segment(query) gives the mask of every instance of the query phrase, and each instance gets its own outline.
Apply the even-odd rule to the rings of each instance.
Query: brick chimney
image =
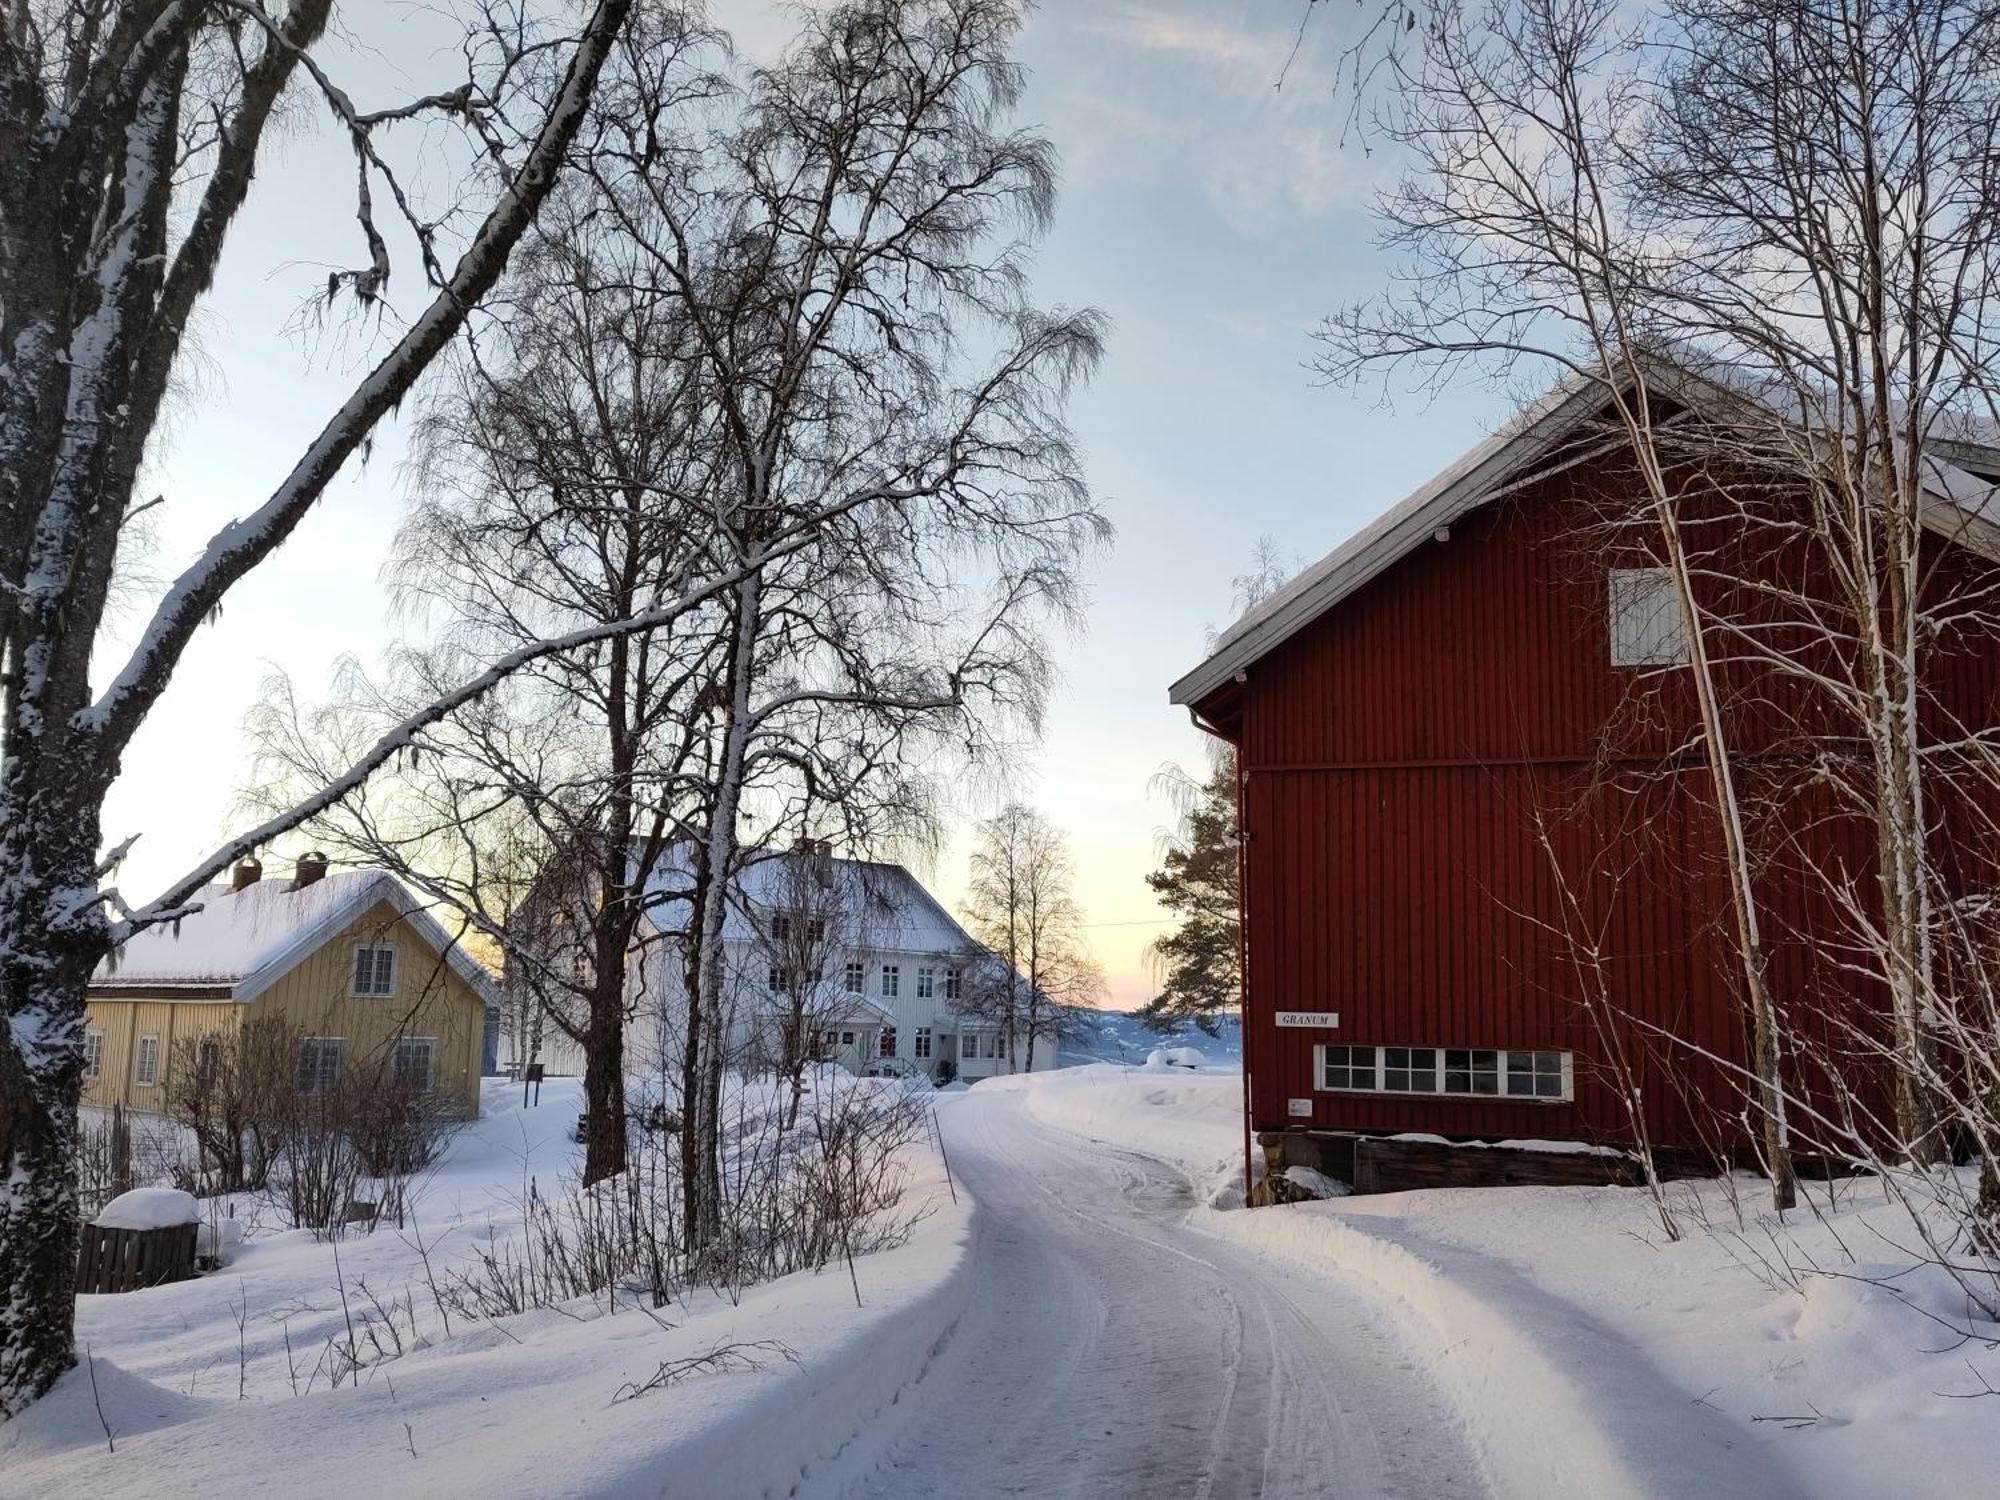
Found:
[[[231,888],[232,892],[239,892],[258,882],[263,872],[261,863],[253,857],[246,857],[237,863],[232,872]]]
[[[303,889],[324,877],[327,872],[328,860],[322,852],[315,850],[301,856],[297,861],[294,880],[291,889],[295,891]]]

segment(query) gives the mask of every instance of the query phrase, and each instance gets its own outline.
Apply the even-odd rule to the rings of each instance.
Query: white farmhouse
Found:
[[[754,859],[739,876],[724,919],[727,1042],[735,1064],[752,1069],[771,1063],[781,1048],[780,1028],[802,1022],[816,1056],[858,1073],[925,1074],[937,1081],[978,1079],[1028,1069],[1044,1071],[1057,1065],[1054,1041],[1006,1034],[992,1007],[977,1001],[1005,981],[1005,964],[964,930],[906,867],[896,863],[839,858],[819,844]],[[685,1013],[685,933],[692,919],[685,862],[669,857],[649,884],[650,905],[632,956],[628,980],[635,1007],[626,1038],[627,1070],[641,1075],[673,1066]],[[541,1055],[552,1073],[582,1071],[578,1051],[551,1026],[546,1028]]]

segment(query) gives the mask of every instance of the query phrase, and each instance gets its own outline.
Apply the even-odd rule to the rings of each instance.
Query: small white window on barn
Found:
[[[396,951],[392,945],[362,945],[355,949],[352,994],[358,997],[387,997],[394,995]]]
[[[1549,1099],[1565,1099],[1571,1096],[1570,1065],[1569,1054],[1556,1051],[1514,1051],[1507,1054],[1506,1091],[1509,1096]]]
[[[391,1082],[396,1089],[412,1093],[430,1093],[435,1085],[436,1040],[431,1038],[402,1038],[396,1042],[391,1055]]]
[[[338,1082],[344,1040],[339,1038],[307,1037],[299,1042],[295,1074],[295,1088],[301,1095],[319,1095],[331,1091]]]
[[[141,1086],[151,1086],[157,1084],[160,1040],[156,1034],[141,1035],[137,1040],[134,1058],[134,1083]]]
[[[92,1080],[101,1076],[104,1044],[104,1037],[101,1031],[86,1031],[85,1046],[86,1078]]]
[[[198,1043],[196,1057],[196,1082],[199,1089],[206,1090],[214,1086],[219,1076],[222,1062],[222,1044],[219,1038],[205,1035]]]
[[[1377,1088],[1376,1049],[1372,1047],[1329,1045],[1321,1048],[1321,1089],[1373,1090]]]
[[[1608,604],[1611,663],[1615,668],[1683,664],[1689,659],[1684,621],[1672,573],[1666,568],[1614,569],[1609,571]]]

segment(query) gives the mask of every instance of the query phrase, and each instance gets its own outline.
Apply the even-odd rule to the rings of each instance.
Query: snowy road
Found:
[[[1435,1497],[1479,1495],[1484,1488],[1449,1407],[1358,1289],[1300,1273],[1186,1226],[1191,1187],[1174,1168],[1042,1126],[1022,1114],[1023,1094],[969,1095],[941,1111],[955,1170],[980,1204],[971,1256],[972,1303],[923,1375],[837,1465],[800,1493],[886,1500],[1003,1496],[1148,1497]]]

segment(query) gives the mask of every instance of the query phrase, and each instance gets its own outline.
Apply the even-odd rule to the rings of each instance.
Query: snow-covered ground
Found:
[[[253,1233],[224,1272],[172,1287],[80,1302],[80,1337],[92,1358],[0,1436],[0,1496],[455,1495],[922,1497],[937,1495],[1357,1496],[1966,1497],[2000,1492],[2000,1372],[1993,1344],[1952,1338],[1925,1313],[1961,1317],[1933,1277],[1907,1271],[1886,1290],[1872,1279],[1896,1264],[1901,1220],[1861,1185],[1782,1226],[1759,1217],[1746,1180],[1742,1223],[1723,1184],[1677,1188],[1685,1239],[1669,1244],[1642,1191],[1613,1189],[1515,1189],[1414,1193],[1242,1212],[1240,1085],[1229,1068],[1098,1066],[988,1082],[935,1096],[951,1177],[936,1150],[912,1152],[912,1192],[932,1210],[907,1244],[858,1260],[859,1309],[845,1267],[667,1307],[662,1320],[595,1302],[443,1329],[412,1230],[320,1246],[301,1233]],[[516,1229],[528,1185],[547,1190],[573,1162],[574,1084],[551,1085],[535,1110],[501,1086],[424,1192],[417,1221],[437,1265]],[[409,1352],[329,1391],[321,1362],[360,1285],[403,1308]],[[662,1364],[730,1342],[782,1341],[799,1363],[767,1351],[754,1369],[701,1374],[629,1401],[614,1398]],[[1831,1275],[1795,1275],[1809,1257]]]
[[[1191,1220],[1207,1233],[1285,1260],[1300,1276],[1370,1286],[1464,1416],[1471,1442],[1497,1492],[1675,1496],[1954,1497],[2000,1494],[2000,1396],[2000,1326],[1970,1340],[1954,1333],[1968,1309],[1943,1274],[1911,1266],[1909,1221],[1866,1182],[1842,1183],[1831,1207],[1823,1184],[1808,1191],[1815,1206],[1780,1221],[1761,1209],[1757,1181],[1674,1185],[1680,1242],[1670,1242],[1641,1189],[1520,1188],[1403,1193],[1242,1213],[1197,1208]],[[1022,1089],[1031,1117],[1120,1151],[1141,1150],[1178,1164],[1211,1200],[1232,1201],[1243,1166],[1239,1084],[1233,1076],[1100,1067],[980,1087]]]
[[[79,1299],[78,1342],[91,1358],[0,1435],[0,1498],[82,1493],[94,1496],[464,1496],[780,1495],[837,1453],[916,1373],[962,1309],[970,1204],[953,1202],[935,1152],[912,1153],[910,1194],[932,1210],[905,1245],[858,1259],[859,1308],[844,1264],[745,1290],[739,1304],[705,1293],[651,1316],[627,1303],[609,1315],[601,1300],[446,1328],[427,1291],[418,1234],[439,1269],[519,1227],[526,1188],[551,1189],[575,1164],[579,1086],[567,1080],[548,1083],[537,1108],[522,1109],[519,1088],[488,1082],[483,1119],[460,1135],[416,1206],[416,1227],[321,1245],[300,1230],[252,1236],[221,1273],[150,1291]],[[362,1283],[385,1303],[400,1302],[406,1353],[331,1391],[324,1361],[327,1339],[342,1335]],[[729,1342],[781,1341],[799,1363],[769,1351],[753,1356],[760,1368],[699,1376],[631,1400],[613,1401],[626,1382],[644,1382],[661,1365]]]

